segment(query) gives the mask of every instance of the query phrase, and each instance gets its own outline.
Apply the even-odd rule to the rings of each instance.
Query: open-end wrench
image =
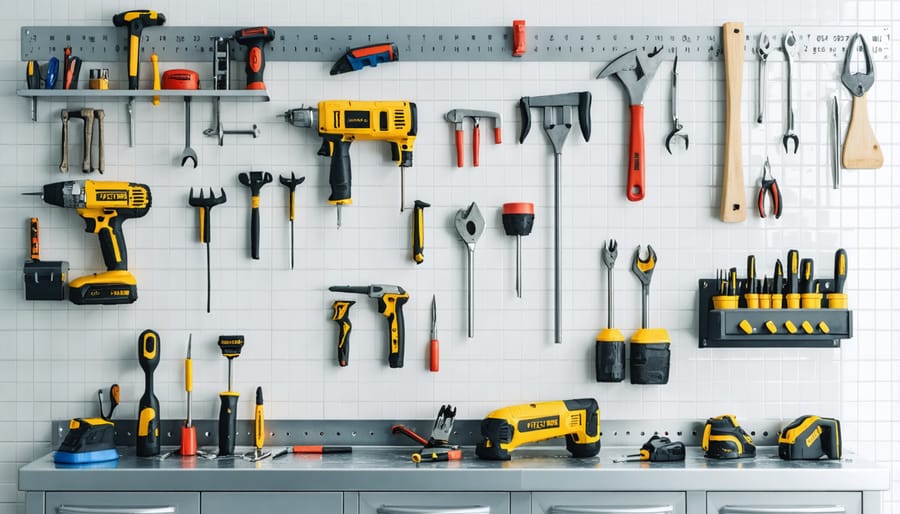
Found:
[[[455,225],[460,237],[467,247],[468,253],[468,337],[472,338],[474,333],[474,258],[475,244],[483,232],[485,224],[484,219],[476,203],[473,201],[467,209],[460,209],[455,216]]]
[[[768,56],[772,49],[773,43],[772,37],[767,33],[764,32],[760,34],[756,53],[759,58],[758,73],[757,112],[757,117],[756,121],[759,125],[763,123],[766,103],[766,89],[765,85],[766,77],[766,65]]]
[[[796,56],[799,40],[793,30],[789,30],[784,36],[782,44],[782,48],[787,66],[787,126],[786,131],[783,137],[783,143],[786,153],[790,153],[789,146],[789,141],[793,141],[794,145],[794,152],[796,155],[799,145],[799,140],[798,136],[794,131],[794,115],[792,99],[792,76],[793,60]]]
[[[655,252],[651,245],[647,245],[648,255],[646,259],[640,259],[641,249],[639,245],[635,252],[632,265],[632,271],[642,284],[642,328],[648,328],[649,324],[649,287],[654,269],[657,261],[657,257]]]
[[[188,95],[184,95],[185,121],[185,147],[181,155],[181,166],[184,167],[189,158],[193,163],[193,168],[196,168],[198,164],[197,154],[190,144],[191,118],[191,103],[192,97]]]
[[[683,124],[679,121],[677,113],[677,79],[678,75],[677,70],[678,57],[676,51],[672,72],[671,95],[670,99],[673,127],[672,131],[668,135],[665,141],[665,146],[668,153],[672,154],[671,143],[675,138],[679,138],[683,139],[686,151],[689,146],[689,138],[687,133],[682,132],[683,128]]]

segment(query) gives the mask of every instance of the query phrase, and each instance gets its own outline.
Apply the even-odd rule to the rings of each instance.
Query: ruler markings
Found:
[[[604,63],[631,49],[649,52],[661,45],[666,53],[687,61],[720,61],[722,53],[720,27],[526,27],[527,52],[521,57],[512,57],[512,28],[499,26],[465,27],[273,27],[277,38],[266,47],[266,59],[271,62],[286,61],[309,61],[334,62],[350,48],[384,42],[395,42],[398,46],[401,61],[522,61],[527,62],[578,61]],[[60,57],[66,45],[85,61],[124,62],[127,58],[127,31],[113,26],[81,27],[30,26],[21,28],[21,57],[23,61],[34,59],[44,62],[52,56]],[[203,62],[212,60],[211,37],[232,34],[241,27],[190,27],[165,26],[146,29],[142,35],[141,55],[144,61],[154,52],[163,61]],[[793,27],[800,37],[799,61],[840,62],[854,29],[836,26],[817,27]],[[866,37],[875,62],[890,60],[891,35],[888,27],[857,28]],[[786,28],[748,30],[744,51],[746,61],[754,61],[756,42],[760,32],[767,32],[779,38]],[[232,42],[232,58],[239,62],[246,60],[246,48]],[[780,59],[782,52],[775,50],[769,58]]]

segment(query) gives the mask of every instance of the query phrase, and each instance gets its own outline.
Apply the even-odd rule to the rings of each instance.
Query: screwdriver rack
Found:
[[[605,63],[633,48],[648,52],[662,45],[663,51],[684,61],[713,61],[722,59],[721,27],[550,27],[526,26],[526,53],[519,57],[513,57],[513,30],[511,26],[442,27],[426,26],[369,26],[347,27],[323,26],[297,27],[271,27],[277,36],[265,49],[266,61],[307,61],[334,62],[350,48],[385,42],[397,43],[400,61],[579,61]],[[127,29],[110,26],[26,26],[21,28],[21,59],[45,61],[54,55],[59,57],[67,46],[85,62],[126,62],[128,49]],[[890,27],[797,26],[793,27],[748,27],[746,31],[745,60],[756,60],[755,48],[759,35],[764,32],[779,36],[791,28],[798,34],[800,42],[798,60],[803,61],[838,62],[842,60],[851,37],[857,30],[866,38],[875,61],[889,61],[891,50]],[[160,26],[146,29],[142,35],[141,60],[148,61],[151,54],[156,53],[161,61],[212,62],[212,37],[227,36],[244,27],[178,26]],[[230,41],[232,60],[246,62],[247,48]],[[775,61],[781,56],[773,54]]]
[[[716,279],[700,279],[699,284],[699,348],[706,348],[780,348],[793,347],[816,348],[839,348],[841,339],[852,339],[852,311],[845,309],[767,309],[757,308],[713,309],[713,296],[719,294]],[[816,280],[813,287],[824,295],[834,291],[832,280]],[[770,333],[765,326],[770,320],[778,331]],[[785,327],[789,323],[796,327],[796,333],[789,333]],[[753,329],[748,335],[741,327],[741,323]],[[808,333],[803,329],[804,325],[812,330]],[[827,326],[827,332],[822,330],[821,326]]]

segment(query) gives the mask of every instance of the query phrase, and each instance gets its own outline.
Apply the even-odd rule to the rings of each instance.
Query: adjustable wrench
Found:
[[[475,244],[480,237],[484,230],[485,222],[476,203],[473,201],[467,209],[460,209],[455,216],[455,225],[460,237],[467,247],[468,253],[468,337],[472,339],[474,332],[474,258]]]

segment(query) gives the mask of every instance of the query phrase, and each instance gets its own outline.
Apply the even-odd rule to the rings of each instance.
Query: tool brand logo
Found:
[[[345,124],[346,128],[356,128],[363,129],[370,128],[371,124],[371,119],[369,111],[363,111],[349,110],[345,112]]]
[[[126,289],[113,289],[115,290],[111,290],[107,293],[111,296],[116,297],[126,297],[130,295],[130,290]]]
[[[560,420],[559,416],[549,416],[547,417],[530,419],[519,421],[518,432],[525,432],[543,430],[557,428],[560,426]]]
[[[127,191],[119,190],[96,190],[96,196],[97,200],[103,202],[112,202],[123,201],[123,202],[128,200],[128,195]]]

